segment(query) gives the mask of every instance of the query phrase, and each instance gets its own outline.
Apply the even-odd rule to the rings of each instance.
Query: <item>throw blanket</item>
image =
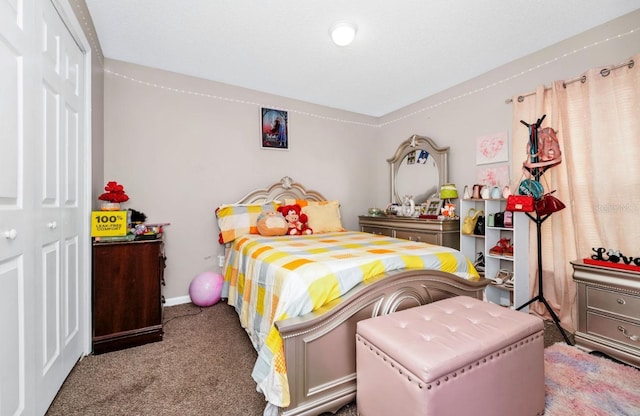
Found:
[[[359,283],[385,272],[401,269],[434,269],[448,272],[468,280],[479,280],[479,276],[469,259],[456,250],[450,248],[358,232],[336,232],[306,236],[267,237],[251,234],[240,237],[235,240],[228,256],[224,272],[225,280],[222,294],[235,309],[258,354],[252,375],[269,403],[281,407],[288,407],[290,400],[282,340],[273,322],[306,314],[343,295]]]

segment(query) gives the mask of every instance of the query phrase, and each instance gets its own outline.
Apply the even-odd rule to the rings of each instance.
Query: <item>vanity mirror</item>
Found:
[[[416,205],[426,202],[432,195],[437,194],[441,186],[448,182],[448,155],[449,147],[439,147],[428,137],[414,135],[401,143],[393,157],[387,160],[390,165],[391,176],[391,202],[402,204],[404,196],[411,195]]]
[[[448,183],[448,147],[438,147],[430,138],[413,135],[399,146],[394,156],[386,161],[390,164],[391,178],[391,202],[399,204],[402,212],[395,215],[373,215],[359,216],[359,223],[361,231],[376,234],[456,248],[460,247],[459,219],[444,218],[440,219],[420,217],[404,211],[407,207],[411,212],[411,204],[403,200],[405,196],[413,196],[414,206],[417,215],[417,205],[430,201],[426,213],[435,216],[440,213],[441,204],[439,191],[442,185]]]

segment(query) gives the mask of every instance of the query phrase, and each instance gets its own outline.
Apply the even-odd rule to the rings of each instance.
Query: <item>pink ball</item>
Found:
[[[189,294],[192,301],[195,305],[205,307],[211,306],[218,302],[221,298],[221,293],[224,279],[222,275],[212,272],[204,272],[197,275],[192,281],[189,286]]]

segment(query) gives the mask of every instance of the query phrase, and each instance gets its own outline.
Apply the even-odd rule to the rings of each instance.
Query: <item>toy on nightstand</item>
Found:
[[[446,217],[453,218],[455,217],[455,211],[456,207],[455,204],[451,203],[445,203],[443,208],[441,208],[442,215]]]

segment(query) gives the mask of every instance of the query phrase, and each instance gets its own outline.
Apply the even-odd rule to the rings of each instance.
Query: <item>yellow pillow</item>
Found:
[[[302,208],[313,205],[319,205],[338,204],[339,207],[339,201],[333,200],[335,201],[319,201],[307,200],[293,199],[285,198],[284,201],[284,205],[293,205],[297,204],[298,205]]]
[[[299,205],[302,209],[302,207],[306,207],[310,202],[314,202],[313,201],[301,200],[297,199],[285,198],[284,200],[284,204],[282,204],[286,206],[291,205],[295,205],[295,204]]]
[[[322,201],[327,203],[319,205],[312,204],[302,207],[302,212],[306,214],[308,218],[308,226],[312,229],[315,234],[338,231],[344,231],[341,220],[338,201]]]
[[[257,227],[257,219],[262,212],[269,211],[274,211],[276,208],[274,202],[269,202],[262,204],[233,204],[223,205],[217,208],[215,212],[220,230],[219,242],[222,244],[230,242],[240,236],[247,234],[259,234]]]

